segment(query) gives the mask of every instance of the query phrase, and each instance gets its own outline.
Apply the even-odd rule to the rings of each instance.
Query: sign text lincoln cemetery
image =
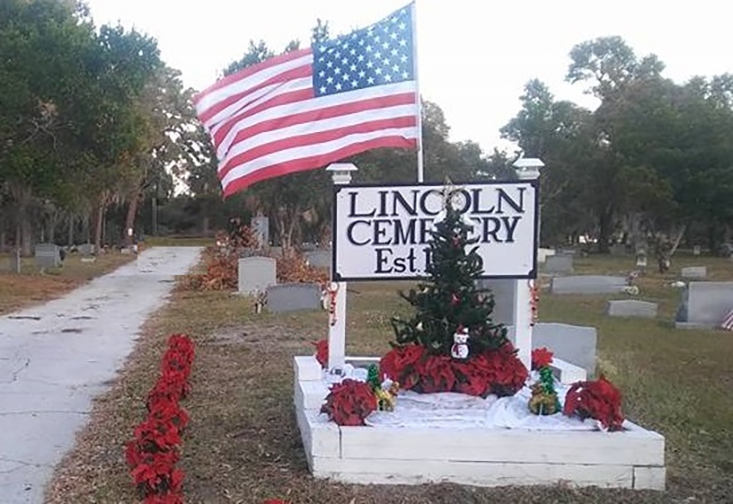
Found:
[[[399,186],[348,185],[335,186],[334,210],[334,281],[378,279],[414,279],[424,276],[429,254],[428,245],[435,220],[444,208],[444,186],[419,184]],[[478,238],[478,254],[482,257],[485,278],[534,278],[536,274],[538,197],[537,181],[520,181],[515,182],[460,184],[452,199],[454,208],[461,212],[472,226],[469,238]]]

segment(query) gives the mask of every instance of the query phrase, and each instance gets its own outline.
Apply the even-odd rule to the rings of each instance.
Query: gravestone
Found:
[[[538,323],[534,325],[532,336],[532,349],[545,347],[554,352],[554,355],[558,358],[585,369],[589,376],[595,374],[596,362],[597,328],[558,323]],[[514,343],[514,326],[508,326],[508,337]]]
[[[283,248],[280,246],[274,246],[269,248],[269,252],[272,257],[283,257]]]
[[[626,277],[589,275],[581,276],[553,277],[551,285],[551,292],[554,294],[609,294],[622,292],[627,284]]]
[[[637,300],[613,300],[608,302],[607,311],[607,316],[620,317],[656,318],[658,310],[658,304],[654,303]]]
[[[251,257],[258,255],[258,251],[254,248],[250,247],[243,247],[240,251],[240,258],[244,258]]]
[[[701,254],[701,248],[699,245],[695,245],[693,248],[693,255],[696,256],[700,256]]]
[[[648,264],[646,254],[643,254],[637,253],[636,258],[636,266],[642,268],[646,268]]]
[[[21,271],[21,268],[19,267],[22,263],[22,259],[18,257],[18,255],[14,250],[9,256],[10,267],[10,271],[14,273]]]
[[[514,301],[516,281],[512,279],[481,279],[477,281],[478,288],[490,288],[494,297],[494,309],[491,316],[494,323],[501,323],[505,325],[510,325],[514,323]]]
[[[313,310],[322,309],[321,296],[321,289],[318,283],[286,283],[267,287],[267,308],[270,312],[277,313],[304,310]]]
[[[610,246],[610,255],[613,256],[622,256],[626,254],[626,246],[621,244],[615,244]]]
[[[733,282],[690,282],[682,297],[682,301],[676,317],[676,328],[697,328],[702,327],[715,328],[719,327],[724,318],[733,307]]]
[[[681,277],[686,278],[701,279],[706,278],[707,274],[707,266],[693,266],[691,267],[686,267],[681,269]]]
[[[35,263],[40,268],[55,268],[61,265],[60,247],[51,243],[41,243],[36,245],[35,250]]]
[[[546,262],[547,258],[555,255],[555,250],[553,249],[543,248],[539,248],[538,251],[538,262],[542,264]]]
[[[545,273],[562,274],[572,273],[573,269],[573,255],[555,255],[547,257],[544,268]]]
[[[330,269],[332,260],[332,254],[330,250],[317,250],[305,252],[304,256],[308,264],[313,267],[317,268],[321,268]]]
[[[95,251],[94,249],[94,245],[92,244],[86,243],[88,244],[83,244],[78,247],[78,249],[79,253],[83,256],[89,256],[93,255]]]
[[[269,221],[268,217],[259,215],[251,218],[251,226],[257,239],[258,243],[258,248],[263,248],[269,246]]]
[[[255,256],[256,257],[240,258],[238,262],[238,292],[242,294],[252,295],[265,291],[267,287],[271,286],[276,284],[276,260],[272,258]]]

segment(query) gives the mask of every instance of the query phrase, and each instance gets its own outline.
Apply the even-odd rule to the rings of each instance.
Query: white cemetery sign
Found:
[[[425,269],[429,259],[429,243],[432,237],[430,232],[444,207],[446,188],[442,185],[421,184],[390,186],[364,185],[347,185],[335,186],[333,239],[334,251],[333,277],[335,281],[348,281],[390,279],[416,279],[426,276]],[[537,254],[538,180],[512,182],[488,182],[462,185],[453,189],[452,204],[472,226],[469,238],[478,238],[477,251],[483,262],[483,278],[503,278],[526,279],[537,278]]]

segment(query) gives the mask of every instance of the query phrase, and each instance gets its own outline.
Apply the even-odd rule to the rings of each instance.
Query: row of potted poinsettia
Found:
[[[181,435],[189,420],[188,413],[180,406],[180,400],[184,399],[190,391],[189,381],[194,357],[194,344],[188,336],[179,334],[169,336],[168,347],[161,360],[160,374],[156,383],[149,393],[146,402],[148,417],[135,428],[134,437],[126,446],[126,459],[130,467],[133,480],[145,504],[183,504],[182,486],[184,474],[176,465],[180,457]]]
[[[449,356],[432,354],[420,345],[396,346],[381,358],[379,369],[379,380],[388,379],[399,384],[399,389],[412,390],[420,393],[457,392],[483,397],[494,394],[500,397],[514,395],[525,385],[529,377],[528,371],[518,358],[512,345],[508,343],[497,349],[486,352],[468,361],[453,359]],[[528,405],[531,412],[540,415],[553,414],[562,411],[565,416],[576,416],[582,419],[591,418],[599,421],[602,427],[610,431],[621,430],[624,418],[621,412],[621,393],[602,375],[598,380],[577,382],[566,393],[564,407],[560,407],[551,368],[553,353],[545,348],[539,348],[532,351],[532,368],[538,372],[539,380],[532,385],[532,397]],[[332,386],[321,411],[339,425],[365,425],[365,419],[379,407],[379,390],[373,383],[350,379],[346,379]],[[316,357],[320,364],[325,367],[328,359],[328,347],[326,339],[316,343]]]

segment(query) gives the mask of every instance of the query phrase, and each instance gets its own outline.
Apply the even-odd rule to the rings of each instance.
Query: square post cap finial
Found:
[[[350,163],[331,163],[326,169],[326,171],[332,172],[333,184],[349,184],[351,181],[351,173],[358,170],[358,169],[354,164]]]
[[[540,175],[540,169],[546,165],[538,158],[527,158],[521,157],[512,164],[516,169],[516,173],[520,180],[530,180],[538,178]]]

